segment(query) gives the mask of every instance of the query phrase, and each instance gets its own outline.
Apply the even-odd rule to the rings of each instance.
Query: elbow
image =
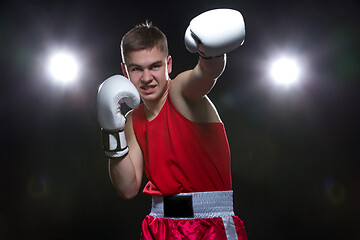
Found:
[[[134,191],[130,191],[120,192],[118,190],[118,194],[122,199],[126,200],[130,200],[134,198],[135,198],[138,193],[138,190]]]
[[[119,194],[122,199],[127,200],[131,200],[137,195],[135,194]]]

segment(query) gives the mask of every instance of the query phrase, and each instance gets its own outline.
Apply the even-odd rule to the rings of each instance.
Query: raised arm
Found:
[[[200,99],[210,91],[224,70],[226,63],[226,54],[240,46],[244,42],[245,34],[245,26],[243,18],[240,12],[230,9],[215,9],[203,13],[192,19],[185,33],[185,46],[190,52],[199,54],[199,61],[193,70],[188,71],[181,74],[176,79],[178,87],[185,98],[192,100]]]
[[[199,56],[199,60],[196,66],[192,70],[186,71],[180,74],[177,77],[174,82],[174,86],[179,88],[181,93],[183,97],[189,100],[197,100],[208,94],[215,84],[219,76],[221,75],[225,68],[226,62],[226,55],[221,55],[223,56],[209,59],[205,59]]]

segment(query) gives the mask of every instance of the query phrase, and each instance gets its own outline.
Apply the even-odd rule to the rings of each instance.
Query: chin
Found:
[[[157,98],[152,94],[140,94],[140,97],[142,100],[149,101],[155,100]]]

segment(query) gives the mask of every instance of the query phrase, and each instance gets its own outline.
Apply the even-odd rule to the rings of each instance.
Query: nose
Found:
[[[146,70],[143,71],[143,75],[141,79],[143,82],[148,82],[152,81],[152,76],[150,71],[146,69]]]

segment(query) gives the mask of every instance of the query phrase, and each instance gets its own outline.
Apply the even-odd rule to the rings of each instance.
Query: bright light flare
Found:
[[[276,60],[271,64],[270,69],[270,74],[272,78],[275,82],[280,84],[287,85],[292,84],[298,81],[300,73],[300,67],[296,60],[292,58],[287,57],[283,57]]]
[[[79,64],[77,60],[73,54],[68,52],[62,51],[61,52],[57,52],[52,55],[49,60],[48,64],[48,68],[49,72],[54,79],[59,82],[67,84],[72,82],[76,80],[78,76],[79,72]]]

